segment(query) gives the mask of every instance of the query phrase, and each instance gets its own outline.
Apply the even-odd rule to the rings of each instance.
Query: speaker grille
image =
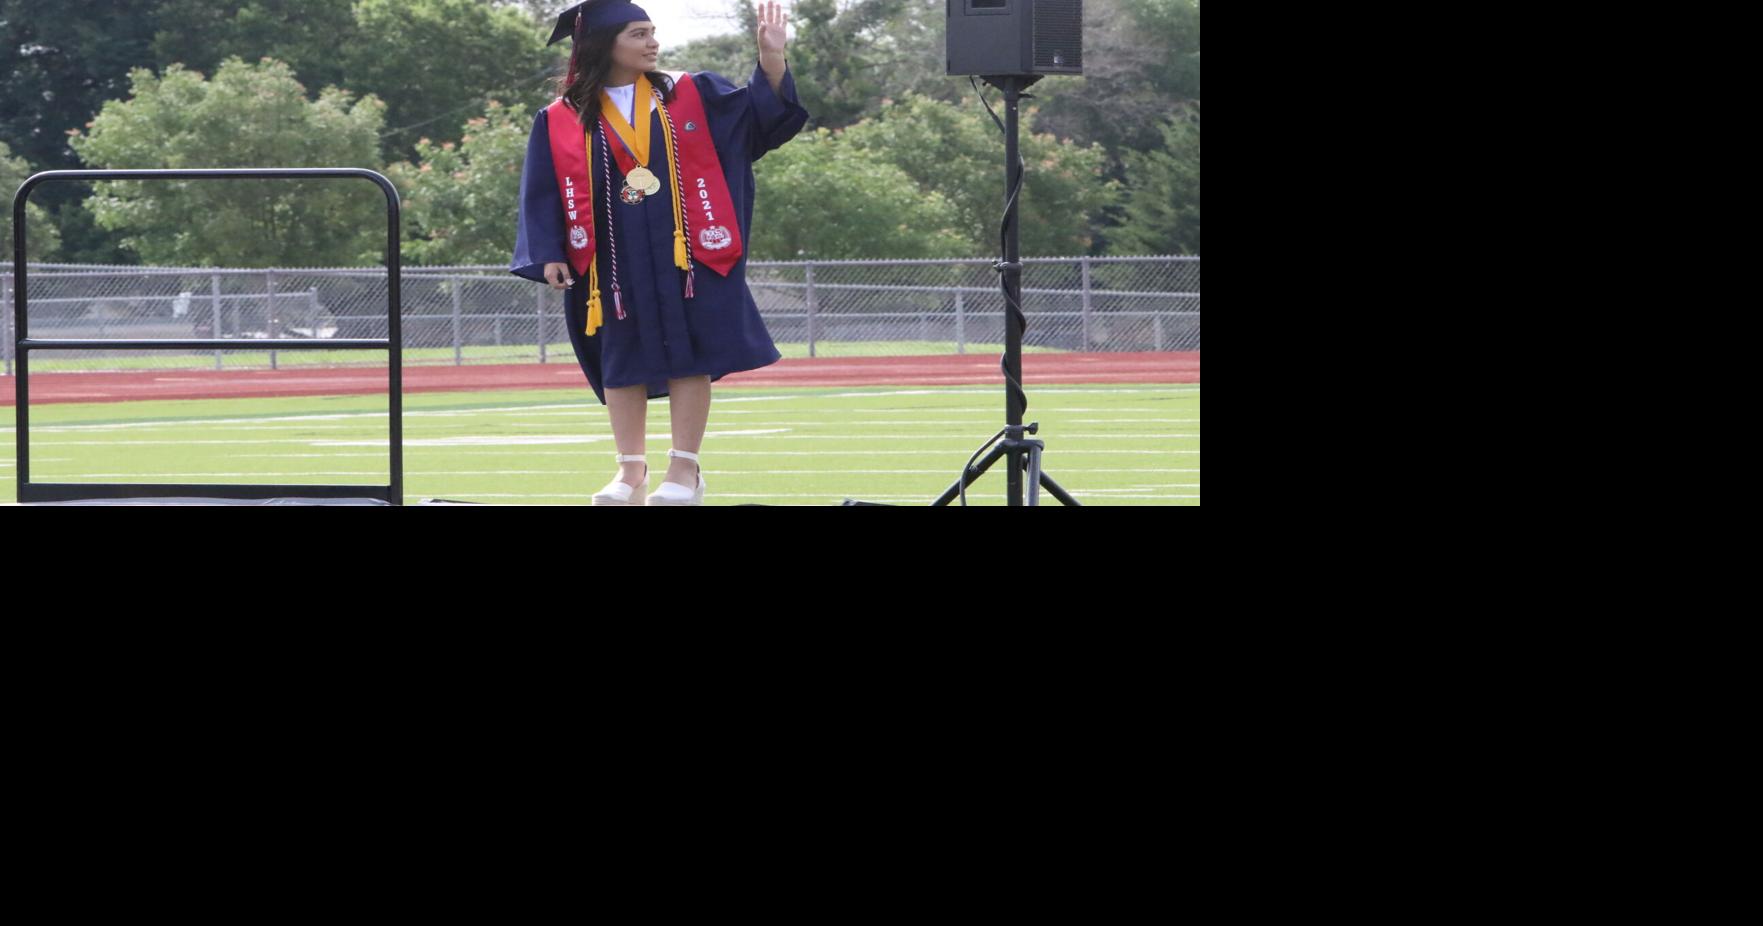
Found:
[[[1033,63],[1035,71],[1064,70],[1082,71],[1082,0],[1036,0],[1032,5],[1033,17]]]

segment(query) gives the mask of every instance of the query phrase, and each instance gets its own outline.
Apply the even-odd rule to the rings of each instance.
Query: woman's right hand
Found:
[[[573,275],[570,271],[570,264],[559,262],[546,264],[544,270],[545,279],[553,289],[565,289],[574,284]]]

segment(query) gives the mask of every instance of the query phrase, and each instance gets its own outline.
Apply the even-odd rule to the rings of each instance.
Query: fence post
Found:
[[[462,296],[460,282],[458,277],[447,276],[442,278],[451,291],[451,319],[452,341],[455,354],[455,366],[462,366],[462,334],[461,330],[462,314]]]
[[[807,338],[808,356],[812,358],[817,356],[816,349],[818,318],[816,292],[814,286],[814,264],[810,261],[805,264],[806,301],[807,315]]]
[[[275,271],[272,267],[266,270],[265,282],[266,288],[265,318],[267,333],[273,339],[279,336],[278,330],[279,326],[276,316],[275,291]],[[270,369],[274,370],[278,369],[278,352],[272,348],[269,353]]]
[[[1080,318],[1081,344],[1080,351],[1089,351],[1091,347],[1091,318],[1092,308],[1091,265],[1088,255],[1080,257],[1081,295]]]
[[[221,283],[219,274],[211,274],[213,329],[212,337],[218,339],[224,337],[224,318],[221,300]],[[222,349],[217,348],[214,352],[215,370],[220,372],[223,368],[223,359],[224,353]]]
[[[541,288],[536,295],[538,339],[538,353],[539,363],[543,364],[547,362],[548,336],[548,317],[545,311],[546,299],[545,301],[546,290]]]
[[[1164,343],[1164,336],[1163,313],[1159,311],[1154,313],[1153,317],[1154,335],[1154,343],[1156,352],[1165,350]]]
[[[957,355],[965,354],[965,295],[963,291],[958,289],[955,294],[955,320]]]
[[[13,285],[13,278],[11,272],[0,274],[0,330],[4,335],[4,358],[6,375],[13,375],[13,360],[15,348],[15,339],[13,335],[13,313],[11,305]]]

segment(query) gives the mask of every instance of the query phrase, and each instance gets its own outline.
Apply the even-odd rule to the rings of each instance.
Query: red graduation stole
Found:
[[[726,278],[744,252],[737,219],[698,90],[689,73],[682,73],[675,79],[676,99],[672,105],[663,102],[655,90],[656,105],[662,116],[662,148],[648,165],[652,171],[669,170],[675,209],[676,266],[688,273],[686,294],[689,299],[693,256]],[[596,244],[592,179],[589,175],[591,132],[560,96],[548,108],[549,141],[568,232],[568,260],[577,273],[593,273]],[[610,146],[622,174],[639,166],[624,145],[615,142]],[[605,139],[617,139],[618,133],[605,124]],[[598,286],[594,286],[589,299],[597,304]],[[603,110],[596,115],[603,124],[607,117]],[[612,209],[618,209],[619,199],[613,196]]]

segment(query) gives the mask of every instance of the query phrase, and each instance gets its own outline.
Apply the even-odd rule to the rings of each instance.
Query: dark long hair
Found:
[[[612,49],[618,36],[629,23],[622,23],[589,32],[574,43],[566,75],[558,79],[558,93],[575,112],[599,112],[598,100],[612,67]],[[675,100],[674,78],[660,71],[648,71],[643,75],[660,94],[663,103],[670,104]]]

